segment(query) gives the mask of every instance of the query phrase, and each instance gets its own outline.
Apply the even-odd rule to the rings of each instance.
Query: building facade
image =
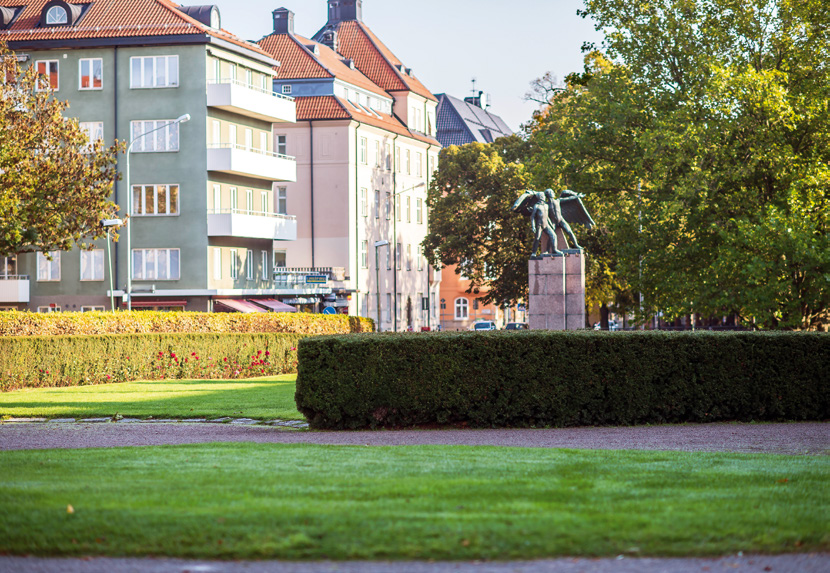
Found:
[[[460,145],[477,142],[482,143],[491,143],[500,137],[514,134],[502,119],[489,111],[488,99],[482,91],[476,96],[468,97],[462,100],[447,94],[438,94],[437,123],[438,128],[437,137],[443,146]],[[473,292],[470,280],[460,274],[456,265],[443,267],[440,295],[440,323],[443,330],[468,330],[478,321],[493,321],[500,329],[508,322],[525,322],[524,307],[502,308],[492,304],[485,305],[480,300],[487,292],[486,287]]]
[[[329,20],[311,40],[294,33],[293,13],[283,8],[273,11],[274,32],[259,41],[260,47],[282,63],[274,82],[275,92],[293,96],[297,104],[297,123],[274,124],[275,145],[284,146],[288,154],[297,158],[298,181],[279,186],[290,212],[298,216],[297,240],[284,246],[287,268],[335,268],[343,270],[331,285],[336,294],[325,303],[343,312],[377,319],[381,330],[431,329],[437,325],[440,276],[427,265],[420,246],[427,232],[426,193],[441,145],[436,138],[437,100],[370,30],[362,20],[362,0],[329,0]]]
[[[118,307],[207,311],[236,309],[222,301],[273,297],[277,294],[326,294],[331,289],[274,283],[274,266],[284,263],[276,254],[297,237],[297,222],[275,190],[275,184],[296,181],[297,162],[274,144],[272,125],[292,125],[297,117],[294,99],[273,92],[273,80],[280,63],[255,44],[244,41],[221,29],[219,10],[214,6],[183,7],[167,0],[104,0],[75,4],[57,0],[0,0],[3,16],[0,37],[16,54],[22,66],[35,66],[48,80],[55,97],[70,103],[67,115],[76,119],[92,139],[130,141],[130,153],[119,157],[118,167],[123,179],[115,184],[114,199],[128,223],[119,229],[120,241],[112,244],[113,288],[111,292],[106,240],[98,241],[93,252],[55,252],[51,261],[40,252],[4,261],[0,278],[0,308],[52,311],[109,310],[112,293]]]

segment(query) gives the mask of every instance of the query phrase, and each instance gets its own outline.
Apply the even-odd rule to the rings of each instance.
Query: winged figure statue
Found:
[[[529,190],[522,194],[513,205],[512,210],[520,213],[530,218],[534,239],[531,256],[535,256],[541,244],[543,234],[547,236],[549,240],[547,247],[542,249],[542,253],[563,254],[557,247],[556,232],[558,228],[562,229],[565,238],[565,249],[569,238],[574,248],[581,249],[570,226],[569,221],[583,224],[589,229],[593,227],[595,223],[587,211],[581,199],[585,195],[569,190],[562,191],[558,199],[550,188],[543,192]]]

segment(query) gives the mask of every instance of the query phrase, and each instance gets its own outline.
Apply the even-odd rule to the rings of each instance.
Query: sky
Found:
[[[461,98],[472,95],[472,78],[476,78],[476,89],[491,95],[491,112],[502,117],[513,130],[529,120],[538,104],[523,101],[532,81],[550,71],[561,80],[568,74],[583,70],[582,44],[587,41],[600,44],[601,34],[595,31],[592,22],[576,15],[576,11],[584,6],[582,0],[363,0],[363,20],[407,67],[434,93],[446,93]],[[223,28],[245,39],[255,41],[272,32],[272,11],[283,6],[295,12],[295,33],[311,38],[327,21],[327,0],[211,0],[219,7]]]

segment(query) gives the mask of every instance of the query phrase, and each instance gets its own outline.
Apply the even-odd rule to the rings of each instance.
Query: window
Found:
[[[423,206],[423,200],[420,198],[416,198],[416,224],[423,224],[422,210]]]
[[[81,312],[101,312],[105,311],[105,307],[103,306],[80,306]]]
[[[400,173],[401,171],[401,152],[400,148],[396,148],[395,163],[395,168],[396,172]]]
[[[419,244],[418,248],[417,265],[417,270],[422,272],[423,268],[423,246]]]
[[[386,293],[386,309],[384,313],[384,321],[389,322],[391,321],[392,299],[391,293]]]
[[[380,143],[381,142],[376,140],[374,143],[374,164],[376,168],[380,168],[381,166]]]
[[[235,280],[238,279],[238,253],[237,249],[230,249],[230,278]]]
[[[268,267],[268,250],[261,250],[261,280],[269,280]]]
[[[391,207],[392,209],[391,200],[391,193],[387,191],[386,196],[386,220],[390,220],[391,218]]]
[[[16,257],[0,257],[0,280],[9,278],[17,276],[17,261]]]
[[[179,148],[179,124],[172,120],[152,120],[148,121],[131,121],[131,140],[138,138],[135,142],[133,152],[178,152]]]
[[[239,208],[238,197],[238,192],[237,188],[233,187],[230,190],[230,208],[232,213],[237,212]]]
[[[179,185],[134,185],[132,189],[132,216],[179,216]],[[214,185],[214,200],[215,208],[218,209],[220,186]]]
[[[246,211],[248,215],[252,215],[254,211],[253,206],[253,190],[249,189],[246,192]]]
[[[36,66],[37,72],[41,79],[36,87],[36,91],[42,91],[47,88],[55,91],[59,91],[59,65],[57,60],[47,60],[45,61],[37,61]]]
[[[395,207],[396,219],[399,223],[401,220],[402,215],[401,204],[401,197],[398,193],[395,196]]]
[[[380,192],[379,190],[375,190],[375,218],[378,219],[380,218]]]
[[[365,137],[361,137],[359,141],[359,160],[360,164],[367,165],[367,140]]]
[[[287,136],[283,135],[278,135],[276,139],[277,143],[277,149],[276,151],[278,155],[283,155],[283,156],[287,155]]]
[[[285,251],[274,251],[274,268],[285,268],[287,265],[286,260],[287,262],[287,255]]]
[[[221,123],[217,120],[212,120],[212,144],[221,144]]]
[[[246,150],[251,151],[253,148],[253,130],[249,128],[245,128],[245,146]]]
[[[401,243],[396,243],[395,260],[396,268],[397,270],[401,270],[401,260],[402,254]]]
[[[386,254],[386,268],[387,270],[391,270],[391,250],[388,246],[385,250]]]
[[[265,132],[260,132],[259,137],[260,140],[259,145],[260,152],[267,153],[267,144],[268,134]]]
[[[132,89],[141,88],[155,88],[178,87],[178,55],[164,56],[131,57],[131,81],[130,86]]]
[[[407,244],[406,247],[406,270],[411,272],[412,268],[411,245],[412,244]]]
[[[217,184],[213,184],[213,208],[215,213],[221,212],[221,186]]]
[[[457,298],[455,301],[455,320],[467,320],[469,316],[469,304],[467,298]]]
[[[80,281],[104,281],[104,250],[100,250],[86,251],[81,251],[80,256]]]
[[[233,82],[235,82],[237,78],[237,68],[236,64],[231,63],[230,65],[229,63],[229,79]]]
[[[133,249],[133,276],[135,280],[179,280],[180,276],[180,249]]]
[[[368,217],[368,200],[367,196],[368,192],[366,188],[361,188],[360,193],[360,205],[361,215],[364,217]]]
[[[246,276],[247,280],[254,280],[254,260],[253,251],[249,250],[245,250],[246,260]]]
[[[405,152],[405,164],[406,174],[409,175],[411,174],[411,151],[407,149]]]
[[[102,89],[103,85],[103,60],[100,58],[94,58],[90,59],[80,59],[79,63],[80,73],[80,82],[79,89],[84,90],[93,90]]]
[[[364,240],[361,244],[361,267],[365,269],[368,268],[368,240]]]
[[[253,86],[253,71],[250,69],[246,69],[245,72],[246,80],[246,84],[247,86],[252,88]]]
[[[392,159],[391,146],[388,142],[385,145],[385,156],[386,170],[391,170],[392,166]]]
[[[222,254],[220,248],[213,248],[213,279],[219,281],[222,277]]]
[[[233,124],[228,125],[229,140],[230,146],[235,149],[238,143],[237,126]]]
[[[269,206],[269,192],[265,191],[260,191],[260,203],[261,213],[266,214],[266,215],[270,213]]]
[[[95,143],[104,139],[104,129],[103,122],[80,122],[79,125],[80,130],[87,136],[88,143],[84,149],[87,151],[91,151]]]
[[[263,75],[260,77],[261,81],[261,90],[264,92],[270,93],[273,91],[273,87],[269,85],[269,81],[270,77],[266,75]]]
[[[51,306],[39,306],[37,310],[38,313],[42,313],[61,312],[61,307],[56,305],[54,306],[49,305]]]
[[[402,318],[401,309],[402,298],[402,294],[401,293],[397,293],[395,304],[395,310],[396,316],[400,319]]]
[[[418,152],[417,154],[416,152],[416,160],[415,165],[416,173],[415,173],[418,177],[422,176],[422,169],[423,157],[422,153]]]
[[[53,251],[47,254],[50,255],[52,260],[49,260],[45,254],[41,252],[37,252],[37,271],[38,281],[61,281],[60,251]]]
[[[407,223],[411,223],[411,197],[407,196],[406,199],[406,221]]]
[[[287,84],[282,86],[282,94],[287,95],[293,94],[292,93],[292,86],[291,84]]]
[[[221,83],[221,61],[217,58],[212,59],[213,67],[213,71],[214,79],[216,83]]]
[[[287,187],[279,187],[277,190],[277,214],[283,215],[287,215]]]
[[[55,25],[68,24],[68,16],[66,11],[63,7],[59,6],[52,6],[48,11],[46,15],[46,25]]]

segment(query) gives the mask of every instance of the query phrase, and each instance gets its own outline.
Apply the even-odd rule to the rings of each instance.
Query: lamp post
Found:
[[[111,310],[115,312],[113,276],[111,250],[110,231],[112,227],[120,226],[124,223],[122,219],[105,219],[100,222],[102,227],[106,228],[107,234],[107,253],[109,273],[110,288]]]
[[[132,139],[129,144],[126,153],[127,168],[126,169],[126,180],[128,208],[127,207],[128,219],[132,216],[133,196],[130,184],[130,154],[135,143],[140,139],[150,134],[170,126],[175,125],[189,121],[192,117],[188,114],[183,114],[173,121],[146,132]],[[128,266],[126,295],[127,297],[127,309],[132,310],[132,289],[133,259],[131,249],[131,229],[132,225],[128,223],[127,230],[127,262]]]
[[[423,181],[414,186],[400,191],[393,191],[391,199],[393,204],[393,235],[395,243],[394,254],[394,282],[395,286],[394,293],[394,329],[397,333],[398,321],[398,315],[397,311],[398,307],[397,292],[397,266],[398,262],[397,239],[396,223],[398,214],[396,198],[400,195],[416,189],[427,186]]]
[[[389,246],[389,240],[381,240],[374,243],[376,254],[375,263],[376,261],[376,283],[377,295],[376,304],[377,326],[378,333],[380,330],[381,319],[380,313],[380,291],[379,270],[380,266],[379,261],[379,248],[385,246]]]

